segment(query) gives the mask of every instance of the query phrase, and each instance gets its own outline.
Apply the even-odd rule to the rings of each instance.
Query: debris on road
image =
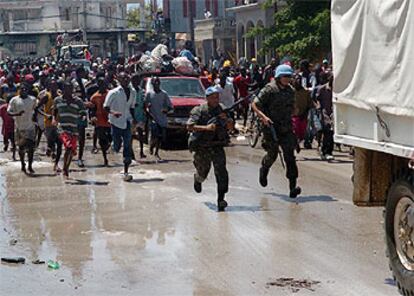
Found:
[[[60,267],[59,263],[57,261],[49,260],[48,263],[48,267],[55,270],[59,269]]]
[[[41,264],[45,264],[45,261],[43,261],[39,259],[32,261],[32,264],[36,264],[37,265]]]
[[[9,244],[12,246],[16,245],[18,241],[17,239],[13,239],[9,241]]]
[[[2,262],[9,263],[20,264],[24,264],[25,262],[25,258],[21,257],[2,257],[1,260]]]
[[[292,293],[296,293],[300,291],[302,289],[306,289],[313,292],[315,291],[314,286],[319,285],[321,281],[315,281],[303,279],[304,280],[297,280],[293,278],[277,278],[279,279],[272,280],[266,283],[266,288],[268,288],[271,286],[275,286],[280,287],[282,288],[287,287],[291,289]]]

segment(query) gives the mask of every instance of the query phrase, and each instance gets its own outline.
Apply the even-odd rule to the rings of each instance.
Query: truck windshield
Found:
[[[205,92],[203,87],[201,83],[198,79],[179,79],[161,78],[161,89],[168,93],[169,96],[176,97],[196,97],[205,98]]]

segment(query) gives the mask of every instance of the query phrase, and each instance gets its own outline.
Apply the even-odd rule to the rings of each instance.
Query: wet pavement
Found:
[[[156,163],[151,157],[131,168],[134,179],[130,184],[121,181],[122,164],[120,155],[110,154],[111,168],[101,168],[101,156],[86,152],[86,168],[82,170],[73,165],[72,180],[66,183],[62,177],[51,174],[51,164],[44,155],[35,165],[36,175],[32,177],[25,176],[20,172],[18,163],[0,160],[0,257],[26,257],[25,265],[0,264],[0,289],[2,295],[303,295],[397,295],[397,290],[390,278],[384,251],[382,216],[382,208],[358,208],[352,205],[351,160],[342,152],[332,164],[320,161],[315,150],[302,152],[298,158],[302,196],[295,201],[287,197],[287,182],[279,160],[275,165],[269,177],[269,187],[261,188],[258,183],[258,166],[263,153],[261,149],[251,149],[244,141],[236,142],[236,146],[227,148],[230,179],[229,206],[225,213],[217,213],[215,205],[216,184],[212,172],[203,187],[203,193],[195,194],[192,188],[193,169],[190,152],[184,150],[162,151],[161,156],[166,160]],[[57,260],[61,267],[56,270],[48,269],[46,264],[32,264],[36,260]],[[4,159],[10,155],[2,153],[0,157]]]

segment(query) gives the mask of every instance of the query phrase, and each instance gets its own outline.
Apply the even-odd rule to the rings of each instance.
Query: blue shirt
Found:
[[[180,57],[186,57],[189,61],[194,62],[195,62],[194,55],[191,53],[192,52],[186,49],[182,50],[180,53]]]

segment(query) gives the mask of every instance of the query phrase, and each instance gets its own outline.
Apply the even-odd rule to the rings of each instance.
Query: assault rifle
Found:
[[[222,133],[226,133],[226,120],[224,120],[219,116],[224,113],[227,114],[235,109],[238,105],[242,103],[245,99],[244,98],[237,101],[229,107],[222,110],[219,115],[215,116],[208,121],[206,125],[213,124],[214,124],[220,127]],[[190,151],[192,151],[198,147],[199,147],[200,143],[200,139],[201,139],[204,132],[197,131],[196,133],[195,131],[190,134],[188,143]],[[224,138],[221,140],[225,140],[225,135],[218,135],[218,138]],[[213,133],[219,133],[218,129]]]
[[[273,141],[276,141],[274,142],[279,143],[279,139],[278,139],[276,130],[274,126],[274,124],[270,124],[270,130],[272,137]],[[282,166],[285,170],[285,165],[282,152],[281,153],[280,145],[278,145],[278,152]]]

